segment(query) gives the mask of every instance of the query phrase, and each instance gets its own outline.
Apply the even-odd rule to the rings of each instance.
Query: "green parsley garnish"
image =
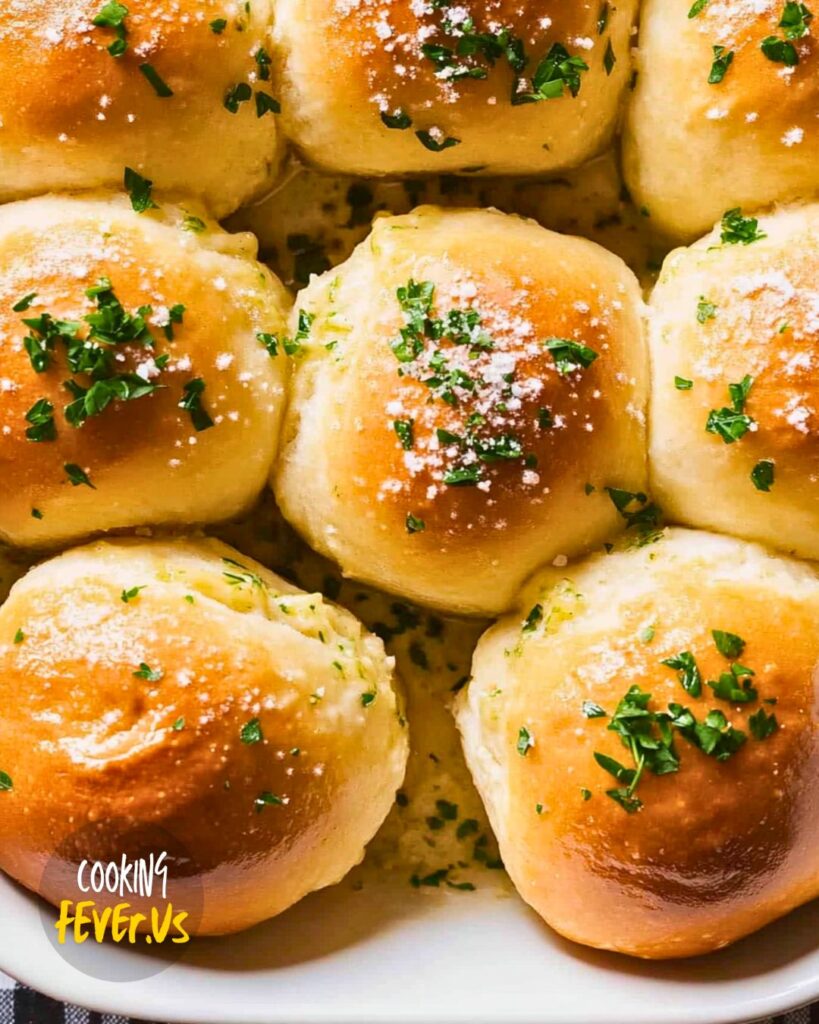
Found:
[[[697,307],[697,320],[701,325],[716,317],[718,307],[704,297],[700,296]]]
[[[281,112],[281,106],[279,101],[267,93],[257,90],[254,98],[257,118],[260,118],[269,113],[277,114]]]
[[[749,703],[757,699],[758,694],[756,689],[752,686],[750,681],[754,674],[753,670],[734,662],[728,672],[721,673],[718,681],[709,681],[708,685],[713,691],[715,697],[730,703]]]
[[[722,82],[726,74],[734,59],[734,51],[726,51],[726,48],[720,45],[715,45],[712,47],[713,53],[713,59],[711,69],[708,78],[708,84],[718,84]]]
[[[618,488],[606,487],[605,490],[617,510],[625,521],[627,529],[635,527],[642,531],[650,531],[658,528],[662,514],[659,506],[648,500],[647,495],[641,492],[631,492]],[[639,507],[632,509],[628,508],[635,502]]]
[[[440,152],[460,144],[461,140],[451,136],[446,136],[440,139],[433,135],[427,130],[417,130],[415,135],[426,149],[435,152]]]
[[[587,718],[591,718],[606,717],[606,712],[601,706],[590,700],[584,700],[581,709],[583,715]]]
[[[397,420],[393,421],[393,427],[403,449],[410,450],[413,448],[414,438],[414,420],[411,418],[406,420]]]
[[[763,708],[759,708],[756,712],[749,717],[749,726],[755,739],[761,741],[770,737],[779,727],[775,714],[768,714]]]
[[[745,641],[740,636],[726,631],[718,630],[712,630],[712,636],[718,651],[725,657],[731,659],[735,659],[742,656],[745,646]]]
[[[687,391],[693,389],[693,380],[688,379],[680,376],[674,376],[674,385],[677,390],[682,391]]]
[[[0,771],[0,792],[9,791],[13,789],[13,781],[9,774],[4,771]]]
[[[233,114],[237,113],[241,104],[251,99],[252,94],[252,90],[249,84],[242,82],[234,85],[229,88],[226,93],[223,102],[226,109]]]
[[[380,116],[382,121],[387,128],[391,129],[404,130],[410,128],[413,122],[410,116],[401,108],[396,108],[392,114],[385,111],[381,111]]]
[[[413,534],[425,531],[425,521],[422,519],[417,517],[411,512],[407,513],[405,522],[407,533]]]
[[[107,48],[110,55],[116,58],[120,57],[127,51],[127,29],[125,23],[125,19],[129,12],[128,8],[115,0],[109,0],[92,20],[92,24],[97,27],[107,27],[115,29],[116,37]]]
[[[25,415],[25,419],[31,425],[25,430],[25,435],[28,440],[35,442],[41,442],[54,441],[57,436],[56,428],[53,417],[54,405],[44,397],[35,402]]]
[[[173,731],[180,731],[184,729],[185,725],[185,718],[181,716],[175,720],[171,727]]]
[[[266,806],[281,806],[284,802],[282,798],[268,791],[263,791],[255,798],[254,803],[257,813],[261,813]]]
[[[92,489],[97,489],[91,481],[88,475],[79,465],[71,463],[64,464],[64,469],[70,482],[74,486],[85,485]]]
[[[142,176],[130,167],[126,167],[124,172],[123,185],[129,195],[132,207],[135,212],[141,213],[151,209],[158,209],[157,205],[151,197],[153,182]]]
[[[775,480],[775,469],[774,462],[770,460],[760,460],[753,468],[750,475],[752,481],[756,489],[763,492],[769,492]]]
[[[35,291],[26,295],[12,306],[12,310],[15,312],[22,312],[28,310],[37,294]]]
[[[161,668],[153,669],[146,663],[142,662],[137,670],[132,673],[134,677],[143,679],[152,682],[159,682],[164,676],[164,672]]]
[[[230,570],[223,571],[223,575],[230,586],[239,587],[246,585],[260,589],[264,589],[265,584],[261,576],[249,569],[241,563],[231,558],[223,557],[222,559],[223,563],[231,567]]]
[[[548,53],[539,63],[532,77],[532,90],[519,92],[514,88],[511,101],[515,105],[559,98],[564,95],[564,89],[567,88],[572,97],[577,97],[581,87],[581,74],[590,68],[579,55],[571,55],[562,44],[555,42],[551,47]]]
[[[710,411],[706,424],[706,431],[721,437],[726,444],[731,444],[742,438],[751,428],[755,421],[744,411],[747,398],[753,383],[753,379],[750,375],[746,375],[741,382],[729,384],[728,389],[732,406]]]
[[[240,738],[242,743],[248,745],[259,743],[263,741],[263,735],[259,718],[254,717],[242,726],[240,732]]]
[[[161,98],[167,98],[173,96],[173,91],[161,77],[152,65],[148,63],[143,63],[139,65],[139,70],[150,84],[153,88],[157,96]]]
[[[580,343],[569,339],[550,337],[543,342],[544,346],[551,352],[558,373],[562,376],[566,376],[574,371],[588,368],[598,357],[598,353]]]
[[[543,609],[540,603],[534,605],[527,615],[522,627],[522,633],[528,633],[533,632],[543,619]]]
[[[120,597],[122,602],[126,604],[135,599],[142,590],[145,589],[146,584],[139,586],[135,586],[128,589],[122,589]]]
[[[788,67],[796,67],[799,63],[799,55],[793,43],[788,40],[782,40],[775,36],[767,36],[760,44],[761,51],[770,61],[783,64]]]
[[[758,218],[742,216],[741,208],[734,208],[724,214],[721,223],[721,244],[740,244],[747,245],[767,237],[765,233],[759,230]]]
[[[13,641],[15,645],[21,644],[25,638],[25,634],[21,628],[18,628],[14,636]]]
[[[203,232],[207,226],[204,220],[196,216],[188,214],[183,218],[183,230],[189,231],[196,234]]]
[[[520,756],[526,756],[528,752],[535,744],[534,739],[526,727],[520,727],[516,744],[516,750]]]
[[[214,426],[214,422],[202,404],[202,397],[206,386],[203,378],[194,378],[183,386],[184,397],[178,403],[178,407],[189,412],[194,429],[199,433]]]
[[[685,691],[694,697],[700,697],[702,690],[702,682],[700,673],[693,655],[690,651],[683,651],[676,655],[662,660],[662,664],[677,671],[679,681]]]
[[[710,0],[695,0],[688,13],[688,18],[692,19],[701,13],[707,5]]]
[[[616,63],[616,58],[610,38],[607,43],[606,50],[604,54],[603,63],[607,76],[610,76]]]
[[[227,26],[227,19],[223,18],[218,18],[213,20],[208,24],[212,32],[217,35],[221,34]]]
[[[271,358],[275,358],[278,354],[279,350],[279,339],[277,335],[266,332],[256,332],[256,338],[267,351]]]

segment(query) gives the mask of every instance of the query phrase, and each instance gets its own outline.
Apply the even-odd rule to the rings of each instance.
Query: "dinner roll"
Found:
[[[805,4],[780,0],[710,0],[643,0],[636,86],[629,105],[624,136],[624,172],[629,188],[656,228],[674,238],[692,240],[709,229],[726,210],[739,206],[753,207],[814,195],[819,188],[819,42],[819,25]]]
[[[584,944],[647,958],[686,957],[724,947],[819,894],[819,785],[814,673],[819,655],[819,574],[815,567],[774,556],[758,546],[720,536],[675,529],[655,543],[597,555],[564,571],[548,570],[529,585],[516,612],[492,627],[478,643],[469,688],[458,697],[457,714],[467,759],[487,807],[506,867],[523,898],[560,934]]]
[[[545,560],[562,559],[601,541],[643,503],[646,479],[644,421],[647,370],[640,324],[641,300],[635,278],[620,259],[587,240],[558,235],[529,221],[490,210],[449,210],[423,206],[409,215],[377,219],[371,235],[344,264],[313,280],[300,295],[293,330],[300,346],[274,486],[282,512],[315,549],[335,559],[346,574],[452,613],[489,614],[507,609],[523,580]],[[619,512],[605,487],[627,493]]]
[[[650,444],[653,491],[671,519],[758,540],[809,558],[819,558],[819,383],[816,376],[819,365],[819,206],[786,209],[760,220],[736,214],[692,247],[675,251],[667,259],[650,303],[650,343],[653,366]]]
[[[271,83],[270,30],[273,0],[253,0],[253,4],[221,0],[59,0],[6,0],[0,6],[0,202],[54,190],[106,187],[121,183],[126,166],[153,180],[158,188],[196,195],[218,216],[224,216],[272,184],[279,164],[278,102]]]
[[[152,523],[201,522],[229,517],[250,504],[264,485],[276,449],[287,359],[270,332],[280,332],[290,302],[281,284],[255,260],[255,239],[246,235],[232,236],[183,208],[165,205],[138,215],[125,197],[100,195],[89,199],[46,197],[0,207],[0,536],[18,545],[50,545],[96,531]]]
[[[0,766],[10,785],[0,786],[0,868],[53,903],[78,898],[71,881],[82,858],[119,860],[124,851],[107,849],[115,822],[126,821],[134,832],[161,828],[188,851],[191,863],[170,863],[179,908],[203,886],[202,920],[189,922],[198,934],[220,934],[245,928],[284,910],[307,893],[336,882],[362,857],[364,848],[388,812],[404,773],[408,740],[393,685],[393,660],[350,613],[292,585],[216,540],[116,541],[91,543],[38,566],[17,583],[0,611]],[[43,866],[75,839],[61,890],[40,887]],[[76,835],[78,829],[96,821],[98,829]]]
[[[608,3],[569,3],[558,0],[490,0],[471,9],[446,2],[407,0],[277,0],[274,34],[285,130],[306,157],[326,168],[358,174],[453,172],[528,174],[577,165],[604,147],[613,134],[624,89],[630,75],[630,36],[637,0]]]

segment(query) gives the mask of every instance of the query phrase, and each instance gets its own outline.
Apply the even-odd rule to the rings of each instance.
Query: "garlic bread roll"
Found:
[[[250,505],[264,485],[276,450],[288,362],[270,333],[281,333],[290,301],[282,285],[255,258],[257,245],[251,235],[230,235],[186,209],[165,204],[138,215],[125,197],[102,194],[89,198],[47,197],[5,205],[0,215],[0,537],[17,545],[48,546],[103,530],[159,523],[198,523],[228,518]]]
[[[275,38],[285,131],[307,158],[325,168],[357,174],[437,172],[527,174],[574,166],[603,149],[614,133],[621,98],[630,75],[630,33],[637,6],[636,0],[607,4],[494,0],[478,5],[376,0],[277,0]]]
[[[660,504],[672,520],[758,540],[804,557],[819,559],[819,390],[816,374],[819,363],[819,206],[793,207],[759,218],[735,214],[690,248],[676,250],[667,258],[650,302],[649,335],[653,368],[650,437],[652,489]]]
[[[234,932],[277,914],[309,892],[338,881],[355,864],[391,806],[404,774],[408,740],[393,685],[393,663],[378,640],[348,612],[313,594],[304,593],[230,547],[214,540],[138,541],[99,541],[39,565],[18,582],[0,611],[0,764],[8,782],[0,792],[0,868],[52,902],[81,898],[73,881],[82,858],[119,860],[128,850],[108,849],[124,821],[130,836],[162,829],[189,854],[190,862],[169,866],[176,909],[187,909],[203,895],[202,915],[187,922],[197,935]]]
[[[281,510],[314,548],[337,561],[344,573],[419,602],[460,614],[490,614],[506,609],[526,576],[546,561],[584,551],[618,529],[625,513],[613,500],[645,502],[646,469],[644,411],[648,387],[637,280],[620,259],[586,240],[558,235],[530,221],[489,210],[448,211],[424,206],[409,215],[376,219],[371,235],[344,264],[313,280],[299,296],[292,331],[300,350],[294,358],[294,378],[274,487]]]
[[[719,949],[819,895],[819,740],[815,710],[815,669],[819,656],[819,576],[815,567],[775,556],[760,547],[730,538],[676,529],[652,544],[595,556],[563,571],[548,570],[529,584],[515,612],[491,628],[478,643],[468,688],[458,696],[457,716],[467,758],[498,838],[504,863],[521,896],[559,933],[579,943],[645,958],[686,957]]]
[[[59,0],[6,0],[0,7],[0,202],[51,191],[119,186],[126,166],[134,169],[163,189],[196,196],[217,216],[223,217],[272,185],[279,165],[281,148],[270,67],[272,0],[253,0],[252,4],[221,0]]]
[[[740,206],[751,208],[815,195],[819,187],[819,22],[813,20],[812,5],[782,0],[709,0],[647,0],[642,4],[636,85],[628,105],[624,138],[624,176],[634,199],[650,215],[652,225],[673,239],[691,241],[709,229],[726,210]]]

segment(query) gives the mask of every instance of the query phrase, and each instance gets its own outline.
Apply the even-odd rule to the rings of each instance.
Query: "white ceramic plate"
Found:
[[[39,900],[0,875],[0,969],[57,999],[81,1003],[97,1010],[172,1021],[275,1024],[401,1022],[531,1022],[535,1024],[724,1024],[775,1014],[819,997],[819,902],[805,908],[743,942],[710,957],[672,963],[643,962],[575,947],[552,933],[516,898],[491,887],[468,894],[410,890],[405,877],[365,886],[359,893],[344,885],[316,894],[271,922],[231,938],[197,941],[186,947],[183,959],[148,977],[129,982],[96,980],[71,967],[56,953],[41,921]],[[81,948],[97,973],[118,972],[125,956],[131,965],[155,970],[158,961],[126,949],[88,942]]]

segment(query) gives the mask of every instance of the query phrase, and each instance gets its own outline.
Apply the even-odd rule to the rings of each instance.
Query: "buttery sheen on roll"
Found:
[[[224,216],[272,184],[279,162],[279,141],[270,68],[271,0],[253,0],[253,4],[219,0],[139,0],[125,4],[91,0],[5,0],[0,6],[0,202],[51,191],[120,185],[127,165],[162,188],[198,197],[218,216]]]
[[[125,196],[98,195],[88,198],[47,196],[0,207],[0,537],[15,544],[45,546],[98,531],[157,523],[205,522],[229,517],[248,507],[263,487],[276,449],[284,395],[287,356],[266,340],[284,324],[290,300],[279,281],[255,260],[256,244],[251,235],[231,235],[187,209],[166,204],[138,215]]]
[[[274,33],[285,130],[304,155],[325,168],[358,174],[441,172],[528,174],[577,165],[605,147],[614,132],[621,100],[630,75],[630,35],[637,5],[635,0],[607,4],[536,0],[490,0],[476,5],[377,0],[277,0]]]
[[[468,763],[485,802],[508,871],[522,897],[559,933],[579,943],[647,958],[689,957],[721,948],[819,895],[819,741],[815,712],[815,669],[819,656],[819,574],[816,567],[775,556],[753,544],[705,533],[672,529],[656,543],[597,556],[563,571],[550,570],[528,585],[516,612],[492,627],[478,643],[468,689],[459,697],[457,715]]]
[[[667,258],[650,303],[649,332],[652,367],[650,455],[653,492],[672,520],[754,539],[808,558],[819,558],[819,386],[816,373],[819,366],[819,205],[783,209],[772,216],[728,218],[709,235],[689,248],[676,250]]]
[[[624,174],[633,197],[650,218],[650,223],[672,238],[690,241],[706,231],[726,210],[741,206],[753,208],[815,195],[819,189],[819,21],[813,19],[817,5],[779,0],[713,0],[704,4],[685,0],[647,0],[642,4],[636,85],[628,109],[624,138]]]
[[[647,370],[640,320],[641,301],[636,279],[620,259],[587,240],[558,235],[526,220],[492,211],[449,211],[423,206],[410,215],[377,219],[372,234],[344,264],[316,279],[301,293],[292,333],[300,346],[274,486],[282,512],[316,549],[336,560],[346,574],[453,613],[490,614],[508,607],[526,576],[545,562],[587,550],[623,522],[605,487],[614,487],[643,501],[646,478],[644,413]]]
[[[205,896],[201,919],[190,923],[198,934],[220,934],[248,927],[287,908],[307,893],[338,881],[358,860],[392,804],[407,758],[407,735],[393,686],[393,665],[382,644],[349,613],[314,594],[304,593],[228,546],[214,540],[141,541],[119,540],[80,547],[37,567],[16,584],[0,612],[0,768],[8,781],[0,793],[0,868],[52,902],[80,897],[69,884],[82,857],[97,858],[113,822],[127,821],[130,832],[161,829],[187,850],[190,862],[170,866],[184,908],[186,892]],[[43,869],[55,857],[70,860],[53,890]]]

